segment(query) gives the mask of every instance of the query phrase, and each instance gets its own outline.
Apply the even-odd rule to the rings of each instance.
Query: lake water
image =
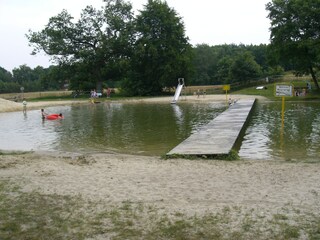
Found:
[[[42,120],[40,110],[29,111],[25,114],[21,112],[5,113],[0,113],[0,149],[7,150],[33,150],[83,152],[107,152],[112,151],[124,153],[151,155],[163,155],[188,137],[192,133],[224,111],[225,107],[224,103],[180,103],[176,105],[165,103],[146,104],[140,103],[139,104],[108,102],[106,103],[68,106],[47,108],[46,111],[50,113],[63,113],[65,119],[56,121]],[[239,155],[243,159],[254,159],[305,160],[320,161],[320,108],[319,103],[286,102],[285,121],[283,130],[281,126],[281,102],[258,102],[253,110],[246,128],[238,144]]]
[[[0,145],[0,149],[13,150],[53,150],[79,152],[113,151],[127,153],[151,155],[163,155],[186,138],[194,131],[211,120],[224,110],[223,105],[218,103],[206,104],[185,104],[173,105],[169,103],[160,104],[124,103],[102,103],[98,104],[77,105],[62,107],[55,107],[47,108],[45,112],[52,113],[62,113],[65,119],[52,121],[48,120],[43,121],[39,110],[33,111],[28,111],[25,115],[21,112],[7,113],[0,114],[0,132],[1,136]]]
[[[242,140],[239,155],[244,159],[277,159],[284,160],[307,161],[320,161],[320,106],[319,102],[295,102],[285,101],[284,127],[282,129],[281,118],[281,102],[258,102],[254,108],[249,123]]]

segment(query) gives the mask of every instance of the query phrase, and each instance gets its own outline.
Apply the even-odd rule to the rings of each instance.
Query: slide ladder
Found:
[[[176,89],[175,94],[172,101],[170,102],[173,104],[175,104],[178,100],[180,96],[182,89],[184,85],[184,78],[178,78],[178,85]]]

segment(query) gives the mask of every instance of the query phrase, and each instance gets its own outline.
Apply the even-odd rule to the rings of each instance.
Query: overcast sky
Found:
[[[252,44],[257,45],[261,43],[269,43],[270,32],[269,31],[270,23],[267,17],[268,13],[265,9],[265,5],[272,0],[195,0],[167,0],[169,7],[174,8],[179,15],[183,20],[186,30],[186,36],[190,38],[190,43],[194,45],[205,43],[210,45],[227,44]],[[0,66],[9,71],[16,67],[25,64],[33,68],[39,65],[45,67],[50,66],[49,57],[39,53],[35,56],[30,55],[32,48],[28,46],[28,41],[25,35],[30,28],[33,31],[41,31],[48,22],[49,18],[56,15],[65,9],[74,17],[78,18],[82,9],[88,5],[92,5],[97,8],[101,8],[104,4],[102,0],[0,0]],[[141,10],[148,0],[130,0],[136,13]]]

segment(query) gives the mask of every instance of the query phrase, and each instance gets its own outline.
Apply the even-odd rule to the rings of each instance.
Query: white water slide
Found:
[[[175,94],[172,101],[170,102],[173,104],[175,104],[178,100],[181,94],[182,89],[184,85],[184,80],[183,78],[179,78],[178,81],[178,85],[176,89]]]

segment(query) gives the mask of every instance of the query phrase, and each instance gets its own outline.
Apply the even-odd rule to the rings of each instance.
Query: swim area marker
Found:
[[[283,147],[284,141],[283,142],[284,128],[284,123],[285,105],[285,97],[291,97],[293,96],[294,86],[291,84],[275,84],[274,91],[275,98],[276,97],[281,97],[282,99],[282,106],[281,117],[281,121],[280,140],[280,148],[282,151]]]
[[[228,91],[230,91],[230,85],[223,85],[223,91],[227,92],[226,93],[226,106],[230,105],[228,103]]]
[[[281,123],[282,129],[284,126],[284,120],[285,102],[285,97],[292,97],[293,95],[293,90],[294,88],[292,84],[275,84],[274,93],[275,96],[278,97],[282,97],[282,110],[281,114],[282,120],[281,118],[282,125]]]

